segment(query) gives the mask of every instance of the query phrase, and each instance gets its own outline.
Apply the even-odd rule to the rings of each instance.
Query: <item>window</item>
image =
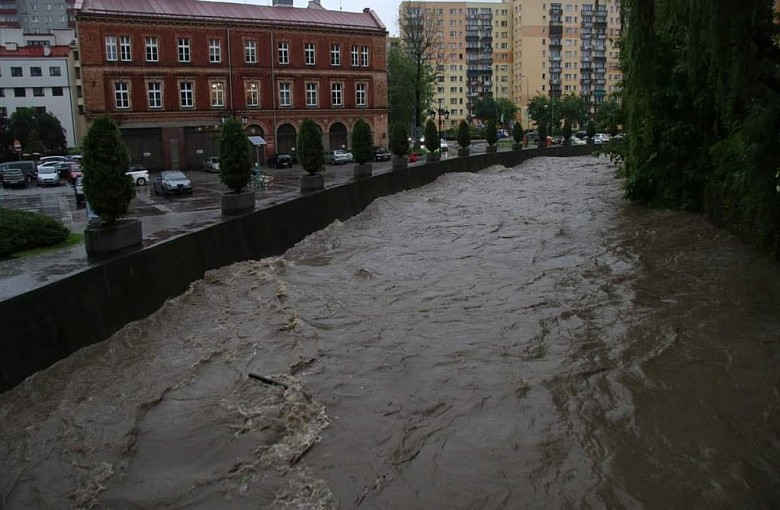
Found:
[[[53,67],[49,67],[49,75],[53,77],[60,76],[61,76],[61,68],[57,66],[51,66]],[[81,68],[77,68],[75,69],[79,69]]]
[[[34,77],[38,77],[42,76],[42,71],[41,67],[30,67],[30,76]]]
[[[368,67],[369,65],[369,50],[368,46],[363,46],[361,49],[361,66],[364,67]]]
[[[179,81],[180,107],[185,108],[190,108],[194,107],[194,90],[193,82],[189,81]]]
[[[306,82],[306,107],[315,107],[318,105],[317,96],[317,82]]]
[[[289,64],[289,42],[280,42],[278,45],[278,63],[286,65]]]
[[[11,76],[14,77],[22,77],[23,75],[22,67],[11,67]]]
[[[357,83],[356,86],[356,106],[367,106],[367,83]]]
[[[178,50],[178,62],[191,62],[191,55],[190,38],[178,38],[178,44],[177,42]]]
[[[343,83],[331,83],[331,106],[343,106]]]
[[[148,107],[151,109],[162,108],[162,83],[157,81],[151,81],[147,83],[147,87]]]
[[[158,39],[155,37],[145,37],[146,57],[146,61],[151,62],[155,62],[159,61],[159,56]]]
[[[131,41],[129,36],[120,36],[119,46],[120,52],[120,60],[125,61],[132,61],[131,50]]]
[[[26,89],[22,87],[16,87],[18,88],[14,88],[14,97],[26,97]]]
[[[245,41],[245,63],[257,63],[257,46],[256,41],[250,40],[252,41]]]
[[[114,82],[115,104],[116,109],[129,109],[129,84],[126,82]]]
[[[341,59],[340,44],[331,44],[331,50],[330,55],[331,65],[336,66],[341,66]]]
[[[209,63],[221,63],[221,41],[217,39],[209,39]]]
[[[210,99],[212,108],[219,108],[224,107],[224,82],[212,82],[210,88]]]
[[[287,82],[279,83],[279,100],[280,106],[287,107],[292,106],[291,93],[291,83]]]
[[[359,48],[356,44],[351,47],[351,65],[355,67],[359,66]]]
[[[63,96],[63,87],[52,87],[52,96]]]
[[[245,88],[245,99],[247,107],[260,107],[259,96],[259,86],[257,82],[251,81],[253,82],[247,82]]]
[[[115,36],[107,36],[105,39],[105,43],[106,61],[117,61],[117,40]]]
[[[315,44],[313,43],[305,43],[305,65],[315,65],[316,61]]]
[[[43,97],[44,95],[44,89],[41,87],[34,87],[33,90],[33,96],[38,97]]]

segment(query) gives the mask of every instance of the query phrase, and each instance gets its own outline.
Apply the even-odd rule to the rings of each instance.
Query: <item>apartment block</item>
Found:
[[[387,145],[387,29],[370,8],[358,13],[326,10],[313,0],[306,9],[284,4],[270,6],[178,0],[159,2],[129,2],[122,0],[85,0],[77,13],[80,59],[80,84],[83,89],[84,114],[88,121],[104,113],[118,123],[123,139],[129,145],[132,161],[154,169],[199,168],[205,157],[217,154],[217,140],[222,122],[231,115],[242,121],[249,136],[260,137],[266,143],[258,149],[260,162],[273,152],[295,152],[300,125],[305,118],[313,119],[323,132],[323,145],[327,148],[350,147],[353,124],[362,117],[371,126],[375,145]]]
[[[47,0],[0,0],[0,27],[11,28],[20,28],[27,34],[47,34],[55,30],[75,27],[75,0],[61,0],[57,1]]]

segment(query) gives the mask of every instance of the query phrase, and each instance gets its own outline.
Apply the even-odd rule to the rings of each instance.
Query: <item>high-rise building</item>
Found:
[[[53,30],[71,28],[75,28],[75,22],[74,5],[76,0],[0,0],[0,27],[21,28],[26,34],[48,34]]]
[[[516,119],[527,123],[527,104],[536,95],[555,97],[571,94],[583,96],[592,109],[607,96],[618,89],[621,76],[618,66],[619,56],[616,41],[621,32],[620,0],[594,0],[563,2],[550,2],[546,0],[496,0],[475,2],[452,1],[424,2],[404,1],[402,8],[433,19],[437,27],[435,38],[438,49],[432,63],[437,73],[432,109],[445,108],[450,113],[444,128],[454,128],[461,119],[469,118],[472,104],[482,97],[509,98],[520,108]]]

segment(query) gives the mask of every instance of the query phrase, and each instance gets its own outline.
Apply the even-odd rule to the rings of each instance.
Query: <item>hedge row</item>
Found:
[[[49,246],[63,242],[67,239],[70,231],[61,223],[43,214],[32,212],[0,208],[0,258],[5,258],[19,252],[31,249]]]

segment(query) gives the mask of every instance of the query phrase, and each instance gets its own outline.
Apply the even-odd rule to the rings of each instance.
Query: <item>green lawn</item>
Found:
[[[66,240],[60,243],[46,247],[37,248],[12,254],[12,258],[21,258],[35,256],[46,253],[77,245],[83,242],[84,235],[81,233],[77,233],[71,232]]]

